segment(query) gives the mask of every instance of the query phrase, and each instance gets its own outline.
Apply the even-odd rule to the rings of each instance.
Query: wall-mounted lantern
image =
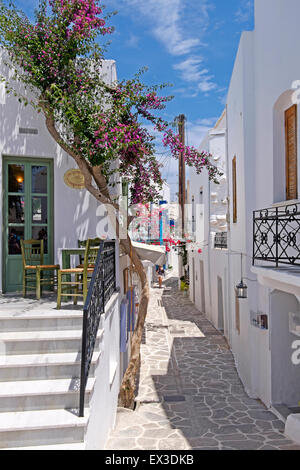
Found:
[[[248,297],[248,289],[247,285],[243,282],[243,264],[242,266],[243,259],[243,255],[241,252],[241,282],[236,287],[236,297],[239,299],[247,299]]]
[[[248,297],[248,288],[246,284],[245,285],[242,278],[241,283],[236,286],[236,297],[239,299],[247,299]]]

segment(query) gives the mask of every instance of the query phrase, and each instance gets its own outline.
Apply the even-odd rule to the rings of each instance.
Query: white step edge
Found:
[[[0,433],[5,432],[11,432],[33,430],[39,430],[55,428],[84,427],[87,425],[89,418],[89,409],[85,409],[85,418],[80,418],[67,410],[59,409],[53,410],[24,411],[20,412],[6,412],[0,413]]]
[[[45,450],[50,450],[48,451],[55,450],[86,450],[86,445],[83,441],[82,443],[60,444],[56,444],[40,446],[19,447],[11,448],[4,448],[0,450],[3,451],[27,451],[25,450],[31,451],[38,450],[36,451]]]
[[[8,320],[41,320],[48,319],[46,320],[53,319],[74,319],[83,318],[83,312],[68,312],[64,313],[46,312],[26,312],[14,314],[10,314],[6,312],[0,312],[0,321],[3,320],[7,321]]]
[[[56,395],[66,394],[72,393],[79,394],[78,388],[71,388],[72,385],[80,379],[50,379],[48,380],[36,380],[1,382],[0,385],[0,400],[3,398],[18,398],[31,396]],[[89,378],[86,387],[86,392],[88,393],[92,391],[95,383],[96,378]],[[0,415],[0,421],[1,419],[1,413]]]
[[[63,340],[82,339],[82,330],[55,330],[53,331],[34,331],[30,332],[24,331],[20,332],[18,331],[12,332],[8,332],[0,333],[0,342],[21,342],[42,341]],[[104,331],[103,329],[98,331],[97,336],[98,339],[103,336]]]
[[[15,367],[21,368],[32,367],[49,366],[72,365],[81,364],[81,353],[75,352],[71,352],[69,353],[56,353],[27,355],[14,355],[0,356],[0,369]],[[94,364],[99,360],[101,355],[101,351],[96,351],[93,355],[92,360],[92,364]]]

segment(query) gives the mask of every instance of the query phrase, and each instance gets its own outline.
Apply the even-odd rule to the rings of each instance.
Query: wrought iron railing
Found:
[[[285,265],[300,266],[300,203],[295,203],[289,205],[276,207],[254,211],[253,220],[253,264],[258,261],[263,262],[273,262],[277,268],[280,265]]]
[[[83,315],[83,322],[81,364],[80,393],[79,416],[83,418],[84,414],[85,391],[89,375],[90,367],[96,343],[101,316],[105,312],[105,307],[113,294],[116,290],[116,276],[115,253],[115,242],[102,242],[99,249],[94,271],[90,284],[87,297],[84,308]]]
[[[221,233],[216,233],[214,241],[214,248],[216,248],[227,249],[228,245],[227,236],[227,232],[219,232]]]

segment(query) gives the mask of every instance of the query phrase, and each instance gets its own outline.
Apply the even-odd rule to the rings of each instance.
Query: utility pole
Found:
[[[179,204],[181,213],[182,231],[182,235],[184,238],[185,230],[185,214],[186,192],[186,182],[185,161],[183,152],[179,152]],[[178,129],[180,141],[185,146],[185,125],[186,119],[185,115],[181,114],[175,120],[178,125]]]

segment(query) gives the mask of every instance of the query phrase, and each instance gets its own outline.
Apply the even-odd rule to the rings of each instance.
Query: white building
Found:
[[[285,421],[287,417],[286,434],[300,443],[300,414],[295,414],[300,405],[300,345],[299,341],[300,307],[299,247],[299,155],[297,151],[300,132],[298,91],[300,75],[300,63],[295,57],[294,50],[300,39],[299,21],[300,5],[298,0],[255,0],[255,30],[242,34],[231,80],[227,101],[227,169],[230,206],[230,230],[228,236],[228,249],[225,263],[218,256],[218,269],[224,274],[223,293],[224,330],[234,354],[239,374],[249,395],[260,399]],[[209,317],[217,327],[221,327],[218,307],[206,301],[205,308]],[[235,289],[242,276],[248,287],[248,299],[237,300]],[[207,269],[215,273],[214,260],[207,261]],[[214,290],[220,284],[214,280]],[[204,202],[206,210],[212,205]],[[241,253],[243,265],[241,274]]]
[[[189,233],[194,234],[194,243],[189,246],[189,264],[190,298],[196,304],[200,311],[205,312],[207,316],[214,324],[218,328],[227,334],[226,315],[227,263],[227,216],[228,206],[226,168],[226,113],[224,112],[213,129],[208,132],[200,146],[201,151],[205,151],[213,155],[214,164],[223,172],[219,185],[209,181],[206,169],[199,176],[194,169],[190,169],[189,200]]]
[[[48,445],[52,448],[102,449],[115,421],[120,385],[130,354],[130,336],[128,332],[125,348],[120,352],[120,307],[122,299],[132,284],[124,274],[129,265],[129,258],[123,255],[119,259],[119,246],[116,242],[115,270],[115,291],[107,305],[101,319],[87,387],[85,418],[79,418],[66,409],[79,407],[79,396],[76,379],[80,376],[80,357],[82,330],[82,311],[65,309],[57,311],[55,301],[49,303],[42,295],[41,303],[2,296],[0,302],[0,447],[41,446]],[[30,105],[26,108],[13,96],[5,94],[4,86],[1,86],[0,101],[0,170],[1,174],[0,187],[1,196],[0,215],[4,228],[0,233],[0,289],[4,294],[22,290],[22,258],[20,252],[9,240],[12,233],[24,239],[40,238],[41,233],[46,234],[47,246],[44,264],[61,264],[61,248],[77,248],[78,240],[105,236],[110,239],[114,236],[114,232],[103,207],[85,190],[74,189],[65,184],[64,177],[67,171],[76,167],[74,161],[59,148],[47,131],[43,116],[34,112]],[[104,61],[103,75],[109,84],[116,80],[116,65],[114,61]],[[1,73],[9,73],[3,64],[1,55]]]

